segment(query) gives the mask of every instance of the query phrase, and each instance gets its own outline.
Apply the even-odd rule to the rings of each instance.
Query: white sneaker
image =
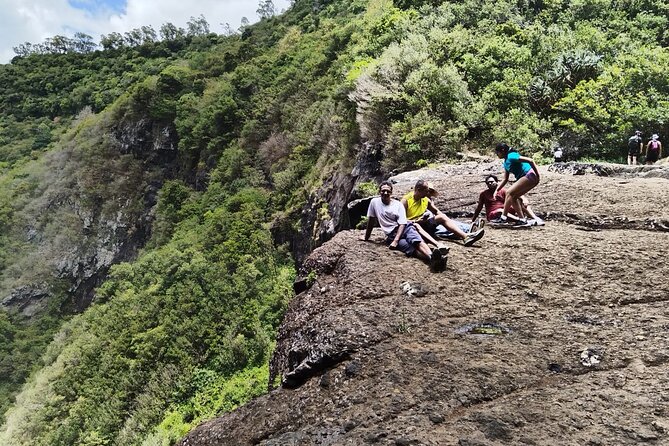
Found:
[[[543,226],[545,225],[545,221],[540,218],[536,217],[538,218],[530,220],[527,222],[530,223],[531,226]]]
[[[484,235],[485,231],[481,229],[477,231],[476,232],[467,234],[467,235],[464,240],[464,246],[468,247],[473,245],[476,241],[480,240]]]
[[[481,229],[485,226],[485,220],[482,218],[477,218],[471,225],[468,233],[472,233],[476,232]]]

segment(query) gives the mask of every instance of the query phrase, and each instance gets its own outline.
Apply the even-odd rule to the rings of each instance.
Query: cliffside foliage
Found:
[[[290,294],[294,270],[286,248],[271,241],[270,224],[277,221],[294,232],[314,230],[299,227],[306,203],[334,172],[351,172],[364,146],[380,148],[385,172],[420,166],[438,159],[451,159],[462,148],[485,151],[502,138],[529,154],[549,154],[553,145],[563,144],[568,157],[620,158],[628,136],[635,128],[669,139],[669,92],[669,9],[662,0],[492,1],[296,0],[286,15],[268,18],[228,37],[205,32],[130,46],[108,44],[105,51],[24,55],[0,70],[0,300],[21,288],[42,296],[33,311],[0,311],[0,413],[8,407],[0,443],[14,445],[170,444],[197,422],[239,405],[264,389],[274,334]],[[82,277],[92,280],[107,273],[107,262],[116,263],[89,308],[78,308]],[[327,203],[319,203],[318,219],[330,219]],[[363,174],[359,181],[369,181],[377,172]],[[133,239],[132,248],[112,250]]]

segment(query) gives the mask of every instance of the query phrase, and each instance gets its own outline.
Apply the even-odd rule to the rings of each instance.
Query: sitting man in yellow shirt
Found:
[[[430,188],[427,182],[419,179],[416,183],[413,191],[408,193],[401,199],[406,211],[406,216],[408,220],[417,222],[420,235],[434,233],[437,225],[441,224],[454,234],[458,238],[464,241],[464,246],[470,247],[484,236],[484,229],[479,229],[473,232],[466,234],[456,222],[438,210],[429,197],[430,193]]]

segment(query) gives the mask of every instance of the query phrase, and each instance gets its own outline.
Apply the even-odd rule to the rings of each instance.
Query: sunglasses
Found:
[[[381,189],[380,194],[390,194],[393,192],[389,190],[382,190]]]
[[[488,180],[490,181],[486,181],[486,184],[494,184],[497,182],[493,180]]]

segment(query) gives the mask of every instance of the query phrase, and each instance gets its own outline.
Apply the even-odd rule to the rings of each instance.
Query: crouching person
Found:
[[[367,214],[368,220],[366,230],[362,240],[368,241],[373,228],[377,222],[386,236],[385,243],[392,249],[397,249],[409,256],[415,255],[419,258],[429,262],[433,271],[441,270],[445,264],[441,251],[437,250],[432,251],[419,234],[413,222],[407,221],[405,209],[401,202],[391,197],[393,189],[392,184],[388,181],[383,181],[380,186],[380,197],[373,198],[369,205]]]

